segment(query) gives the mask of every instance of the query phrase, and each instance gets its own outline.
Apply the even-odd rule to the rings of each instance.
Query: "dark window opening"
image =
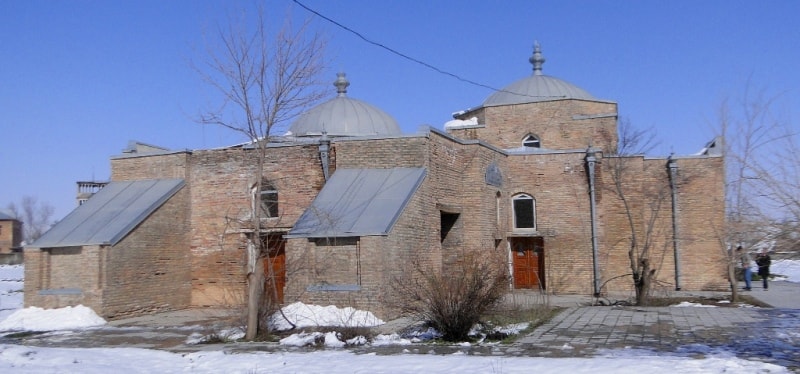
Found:
[[[529,195],[522,194],[514,197],[513,200],[514,222],[514,228],[519,229],[535,229],[535,200]]]
[[[524,147],[533,148],[540,148],[541,144],[540,140],[537,136],[533,135],[527,135],[523,140],[523,145]]]
[[[261,187],[260,198],[260,206],[264,215],[269,218],[278,217],[278,192],[272,184],[264,182]]]
[[[440,232],[441,236],[440,241],[444,242],[451,230],[455,225],[459,217],[459,213],[451,213],[441,212],[441,228]]]

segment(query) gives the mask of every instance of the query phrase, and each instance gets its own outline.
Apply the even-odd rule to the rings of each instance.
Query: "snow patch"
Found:
[[[671,307],[700,307],[715,308],[718,306],[711,305],[707,305],[698,303],[694,303],[686,301],[680,303],[675,305],[671,305]]]
[[[72,307],[67,307],[55,309],[46,309],[35,307],[31,307],[17,310],[0,323],[0,331],[43,331],[66,330],[78,329],[105,325],[106,321],[100,317],[91,309],[82,305]]]
[[[371,312],[358,310],[350,307],[340,308],[333,306],[326,306],[310,305],[299,302],[297,302],[282,308],[282,314],[279,312],[272,315],[270,321],[273,328],[278,331],[283,331],[296,328],[326,326],[327,327],[371,327],[385,324],[382,320],[373,315]]]

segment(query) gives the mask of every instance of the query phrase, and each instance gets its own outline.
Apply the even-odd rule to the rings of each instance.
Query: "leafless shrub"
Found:
[[[396,307],[405,315],[409,315],[428,322],[442,334],[442,339],[449,341],[466,341],[471,328],[478,322],[483,314],[501,302],[508,289],[509,276],[505,268],[495,261],[480,258],[476,255],[467,254],[445,272],[417,263],[412,264],[409,277],[395,280],[393,286],[398,298]]]

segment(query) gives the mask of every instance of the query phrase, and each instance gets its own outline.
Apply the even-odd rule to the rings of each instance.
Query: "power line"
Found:
[[[294,0],[292,1],[308,11],[325,20],[355,35],[366,42],[373,45],[386,50],[396,55],[408,60],[426,67],[438,73],[449,76],[463,82],[480,87],[489,89],[493,91],[509,93],[522,96],[533,97],[563,97],[561,96],[545,96],[529,95],[500,89],[465,78],[453,73],[446,71],[420,60],[407,55],[383,44],[369,39],[360,33],[324,15],[300,2],[299,0]]]

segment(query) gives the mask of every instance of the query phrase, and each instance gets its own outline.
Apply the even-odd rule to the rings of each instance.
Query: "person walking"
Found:
[[[742,247],[738,246],[736,250],[737,253],[740,257],[741,264],[743,271],[745,286],[744,290],[749,291],[751,290],[752,274],[752,267],[751,269],[752,258],[748,252],[744,251]]]
[[[766,252],[762,252],[757,256],[756,261],[758,268],[758,274],[762,279],[763,284],[763,288],[766,292],[768,289],[768,280],[770,272],[771,258]]]

